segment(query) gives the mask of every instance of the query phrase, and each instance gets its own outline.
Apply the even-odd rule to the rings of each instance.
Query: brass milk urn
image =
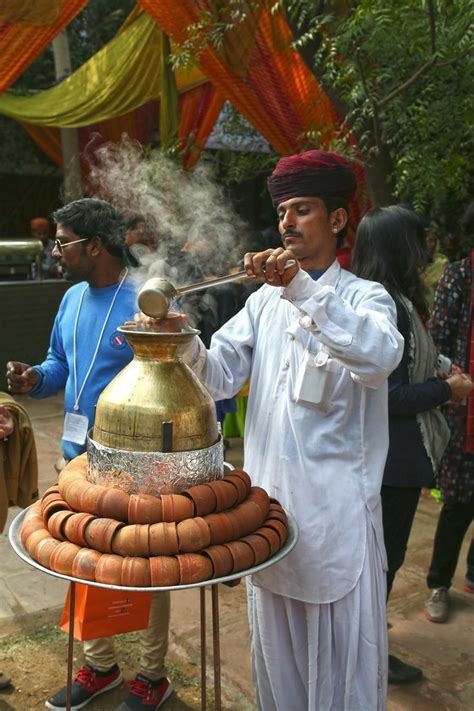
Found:
[[[210,395],[180,355],[198,332],[188,327],[176,333],[163,333],[120,327],[134,353],[134,358],[111,382],[104,390],[98,400],[92,437],[88,438],[88,480],[94,483],[118,486],[131,493],[149,493],[155,495],[161,493],[180,490],[196,484],[223,476],[223,447],[217,424],[215,405]]]
[[[215,444],[218,439],[218,433],[215,407],[211,396],[188,366],[178,356],[195,336],[195,331],[182,331],[178,333],[158,333],[143,331],[132,331],[122,327],[118,329],[124,334],[134,353],[134,358],[111,382],[104,390],[98,400],[93,436],[95,441],[106,446],[134,451],[185,451],[205,448]],[[163,422],[172,422],[172,440],[170,448],[163,441]]]

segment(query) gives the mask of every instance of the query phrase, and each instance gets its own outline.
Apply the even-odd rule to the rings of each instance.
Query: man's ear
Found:
[[[90,255],[93,257],[97,257],[101,252],[103,248],[102,242],[100,238],[101,237],[95,237],[91,239],[89,243],[91,247],[90,248]]]
[[[339,233],[346,225],[348,221],[348,216],[347,212],[344,208],[340,207],[331,212],[330,216],[330,220],[331,228],[334,233]]]

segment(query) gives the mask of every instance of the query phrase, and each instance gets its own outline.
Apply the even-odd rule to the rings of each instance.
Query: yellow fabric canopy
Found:
[[[29,97],[20,97],[8,92],[0,96],[0,112],[19,121],[49,126],[68,127],[80,127],[111,119],[133,110],[153,99],[158,99],[163,88],[160,67],[160,55],[162,48],[163,32],[147,14],[143,13],[94,56],[60,84],[52,88]],[[197,69],[176,72],[176,83],[178,92],[183,92],[206,81],[202,73]]]

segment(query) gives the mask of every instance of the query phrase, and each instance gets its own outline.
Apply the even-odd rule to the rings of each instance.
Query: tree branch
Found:
[[[378,104],[375,98],[375,93],[370,92],[364,72],[360,56],[360,51],[357,47],[355,55],[356,63],[358,67],[361,80],[365,94],[368,100],[372,104],[373,110],[372,122],[375,141],[376,146],[379,152],[381,150],[382,142],[381,131],[379,117],[379,109]]]
[[[433,0],[427,0],[427,7],[430,30],[431,49],[432,55],[435,55],[437,50],[436,47],[436,23],[435,12],[433,2]]]
[[[427,5],[430,34],[430,39],[432,55],[430,59],[415,72],[411,77],[398,87],[390,92],[384,97],[376,102],[377,109],[380,109],[397,96],[402,93],[414,83],[427,71],[433,67],[441,68],[455,63],[468,54],[468,50],[448,60],[441,61],[437,61],[436,32],[436,21],[433,0],[427,0]]]
[[[454,64],[469,54],[471,48],[470,48],[468,49],[467,49],[462,53],[453,58],[439,62],[435,62],[435,66],[440,68]]]
[[[435,64],[436,58],[437,57],[433,57],[418,69],[411,77],[398,87],[392,91],[383,98],[376,102],[379,109],[381,108],[398,95],[404,91],[410,86],[417,81],[419,77]]]
[[[465,56],[469,54],[469,50],[465,50],[463,53],[447,60],[437,61],[436,55],[423,65],[405,82],[380,100],[376,102],[379,109],[386,105],[390,101],[405,90],[411,85],[418,80],[419,77],[432,67],[441,68],[454,64],[459,61]]]

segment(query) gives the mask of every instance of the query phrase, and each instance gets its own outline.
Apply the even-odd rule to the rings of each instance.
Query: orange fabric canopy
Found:
[[[255,0],[247,3],[247,19],[226,32],[220,50],[208,43],[199,57],[199,67],[219,93],[231,102],[235,109],[283,156],[306,149],[305,133],[309,131],[320,132],[322,148],[329,148],[331,138],[345,124],[328,97],[297,51],[291,48],[293,36],[282,11],[270,12],[271,0]],[[200,21],[202,11],[216,15],[217,0],[139,0],[140,4],[177,46],[182,45],[187,38],[188,28]],[[367,206],[364,171],[361,164],[354,166],[359,186],[358,196],[351,209],[351,222],[356,225]],[[350,143],[356,147],[356,138],[349,136]]]
[[[221,53],[209,44],[200,55],[200,68],[210,81],[279,153],[286,154],[300,150],[304,131],[321,129],[340,121],[330,101],[314,76],[306,66],[298,53],[289,47],[293,36],[282,13],[278,12],[273,17],[265,3],[261,0],[260,12],[256,12],[257,30],[244,25],[235,27]],[[178,45],[185,41],[189,25],[198,22],[200,9],[213,10],[210,2],[195,2],[188,0],[139,0],[140,4]],[[240,43],[247,48],[239,66],[229,64],[229,41],[233,46],[238,45],[239,29],[241,36]]]
[[[331,126],[338,130],[344,123],[319,83],[296,51],[291,48],[292,34],[282,11],[270,12],[270,0],[254,0],[247,3],[247,18],[226,32],[220,50],[208,43],[199,58],[199,67],[210,83],[199,88],[180,102],[183,115],[180,121],[179,136],[182,147],[186,147],[190,133],[195,137],[195,145],[185,153],[185,164],[189,167],[196,161],[224,101],[228,98],[237,111],[282,155],[305,149],[305,133],[309,131],[321,132],[323,144],[331,140]],[[86,4],[89,0],[60,0],[60,14],[52,25],[35,26],[17,22],[0,22],[0,92],[5,91],[34,59]],[[139,5],[178,46],[186,40],[189,26],[198,23],[204,10],[222,21],[220,14],[227,6],[219,0],[139,0]],[[24,125],[39,143],[49,147],[48,153],[58,161],[58,136],[50,130]],[[135,118],[126,113],[105,131],[105,138],[124,131],[137,135],[133,128]],[[363,183],[363,170],[357,168],[359,183]],[[103,122],[101,130],[109,123]]]
[[[39,26],[39,24],[26,24],[22,22],[0,22],[0,93],[5,92],[27,68],[34,60],[71,21],[90,0],[61,0],[59,14],[53,23]]]

